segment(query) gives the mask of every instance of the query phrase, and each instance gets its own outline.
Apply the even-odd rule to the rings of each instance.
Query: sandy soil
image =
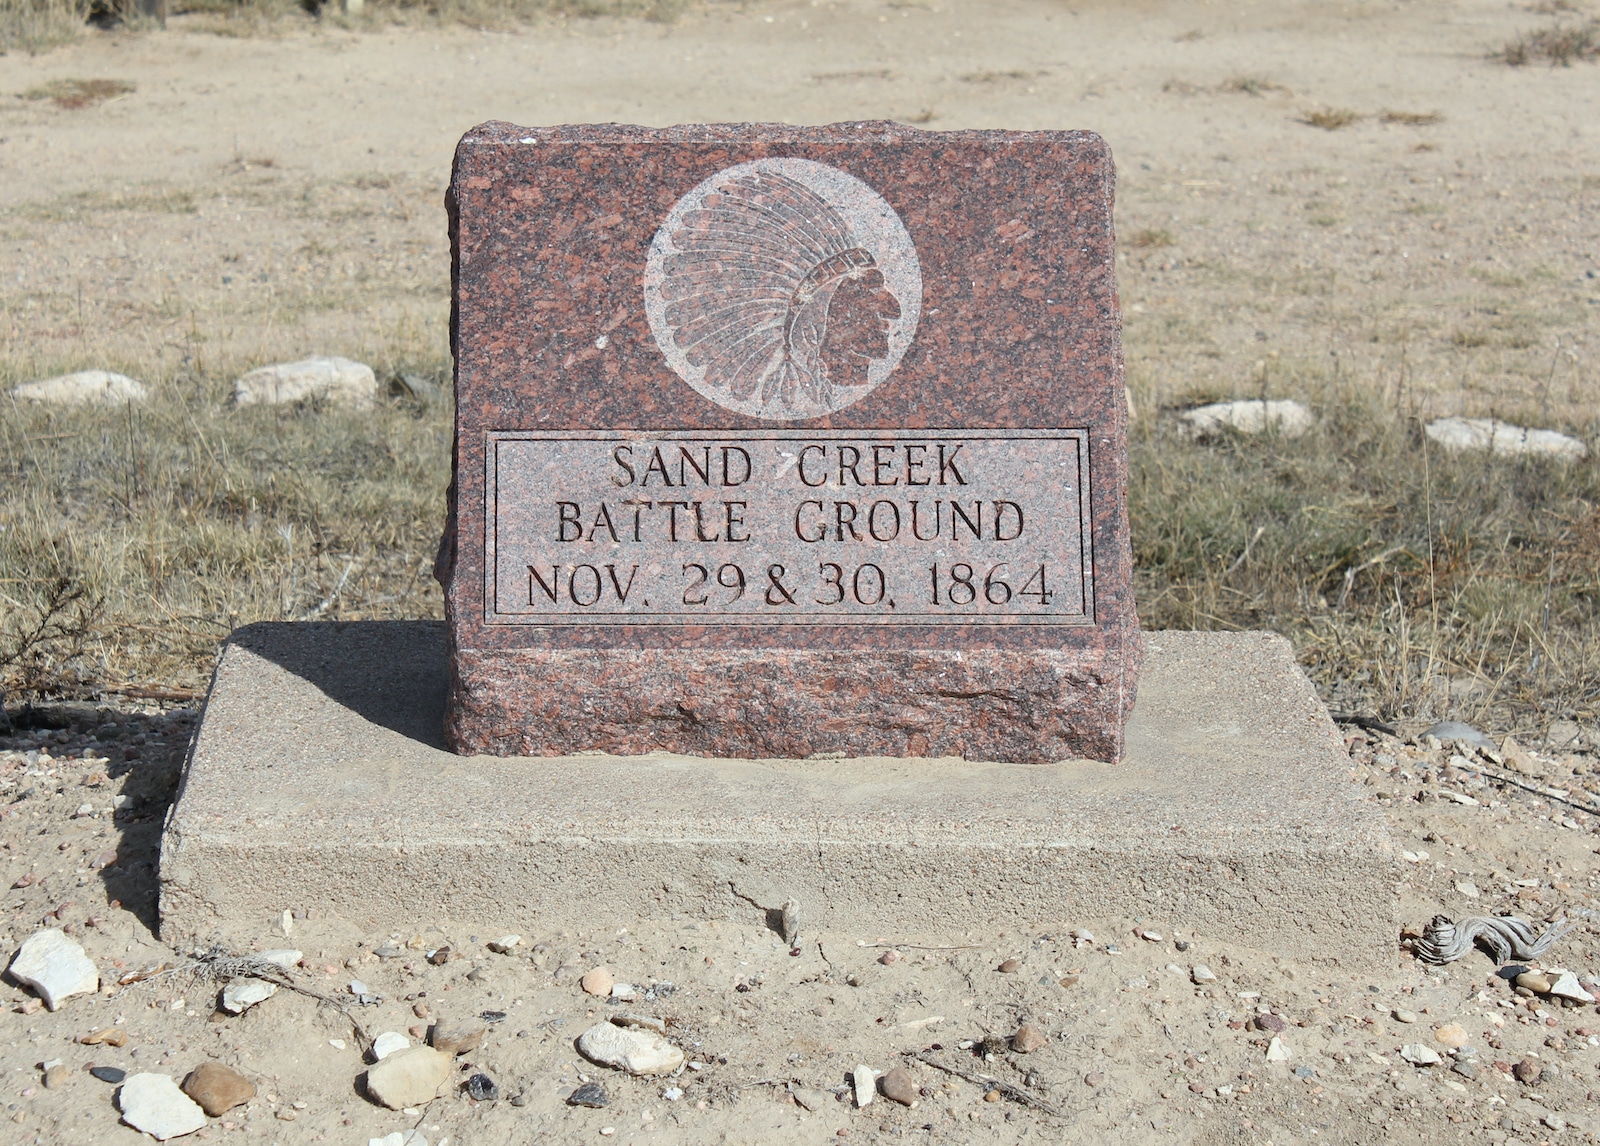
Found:
[[[385,363],[444,360],[448,270],[440,198],[454,141],[473,122],[780,120],[811,123],[887,116],[931,127],[1093,128],[1108,138],[1119,161],[1123,291],[1133,392],[1145,404],[1211,394],[1316,396],[1330,381],[1359,377],[1385,400],[1430,412],[1490,413],[1582,430],[1594,415],[1600,287],[1600,67],[1510,69],[1485,57],[1517,31],[1564,19],[1493,0],[1394,3],[1061,3],[1056,0],[711,4],[670,25],[606,20],[552,22],[506,32],[283,27],[274,37],[230,39],[175,30],[161,36],[96,35],[49,55],[0,57],[1,374],[17,378],[65,366],[118,364],[147,377],[224,373],[245,362],[329,351]],[[77,111],[20,95],[59,78],[113,78],[135,83],[134,93]],[[1333,132],[1303,123],[1306,113],[1331,106],[1361,115]],[[1442,117],[1430,125],[1383,122],[1384,112]]]
[[[1141,406],[1201,393],[1310,394],[1353,375],[1387,401],[1584,427],[1594,419],[1600,282],[1600,68],[1510,70],[1483,57],[1516,31],[1554,18],[1498,3],[1067,4],[990,2],[711,5],[671,25],[594,20],[487,33],[458,28],[284,29],[269,37],[230,39],[175,28],[162,36],[95,35],[54,54],[0,57],[0,382],[73,366],[120,366],[163,385],[259,360],[323,352],[389,364],[443,362],[448,265],[439,202],[455,138],[476,121],[903,118],[931,127],[1089,127],[1103,132],[1118,155],[1130,374]],[[1515,993],[1480,953],[1437,973],[1399,957],[1392,976],[1352,977],[1333,950],[1318,965],[1293,965],[1191,933],[1182,919],[1052,920],[1030,935],[969,934],[952,920],[948,951],[905,950],[895,964],[875,961],[896,936],[812,935],[792,957],[753,910],[731,903],[725,919],[642,925],[626,934],[545,935],[536,919],[482,920],[477,932],[364,935],[348,921],[306,918],[258,943],[304,951],[298,982],[335,994],[357,977],[383,1000],[355,1013],[370,1033],[498,1010],[507,1013],[468,1061],[497,1080],[503,1098],[482,1104],[458,1094],[404,1116],[362,1097],[360,1044],[340,1012],[286,991],[238,1019],[212,1016],[216,988],[174,975],[46,1012],[20,987],[0,986],[0,1100],[13,1142],[134,1142],[89,1062],[182,1075],[206,1058],[230,1063],[257,1081],[259,1097],[201,1132],[213,1141],[353,1143],[411,1126],[450,1142],[759,1142],[885,1139],[1179,1142],[1577,1141],[1599,1123],[1600,1015]],[[67,925],[96,959],[105,981],[178,960],[153,934],[157,838],[193,715],[145,710],[0,740],[0,879],[10,888],[0,947],[8,953],[39,926]],[[1407,861],[1404,922],[1514,908],[1539,919],[1565,912],[1582,925],[1546,962],[1600,973],[1595,887],[1594,755],[1560,751],[1524,761],[1520,781],[1567,797],[1477,782],[1439,751],[1353,738],[1352,773],[1385,808]],[[583,1064],[571,1039],[612,1008],[580,993],[574,975],[602,962],[635,983],[673,982],[673,993],[641,1003],[704,1068],[668,1081],[633,1080]],[[857,1063],[883,1069],[938,1042],[938,1060],[1021,1087],[1060,1112],[982,1098],[986,1088],[918,1065],[919,1105],[795,1104],[790,1088],[837,1091]],[[1410,1067],[1396,1052],[1453,1020],[1467,1027],[1475,1074]],[[63,77],[129,79],[133,94],[76,111],[18,94]],[[1028,1056],[960,1044],[1012,1032],[1028,1018],[1051,1040]],[[1288,1062],[1267,1063],[1268,1033],[1243,1026],[1261,1006],[1283,1015]],[[601,1079],[613,1098],[603,1111],[565,1106],[582,1073]],[[1301,121],[1320,107],[1350,107],[1363,118],[1334,132]],[[115,1023],[131,1036],[120,1050],[73,1041]],[[63,1087],[43,1088],[38,1064],[58,1058],[71,1068]],[[1383,111],[1442,115],[1434,124],[1383,123]],[[524,945],[499,956],[484,941],[518,931]],[[422,955],[445,942],[462,956],[435,968]],[[1219,982],[1193,984],[1192,964],[1209,964]],[[1532,1084],[1499,1069],[1533,1061]]]

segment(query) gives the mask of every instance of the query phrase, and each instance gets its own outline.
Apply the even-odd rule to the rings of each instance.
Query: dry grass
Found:
[[[1444,117],[1437,113],[1424,113],[1390,110],[1384,110],[1379,119],[1384,123],[1411,126],[1427,126],[1437,124],[1443,121]]]
[[[1135,232],[1130,238],[1127,244],[1135,249],[1153,249],[1169,247],[1175,245],[1176,240],[1171,231],[1163,229],[1146,228]]]
[[[1574,61],[1594,61],[1600,58],[1600,20],[1593,19],[1579,24],[1565,24],[1521,34],[1491,55],[1511,66],[1524,66],[1543,61],[1551,66],[1571,66]]]
[[[36,53],[69,41],[76,36],[85,24],[89,11],[88,0],[0,0],[0,51],[19,50]]]
[[[1224,81],[1220,86],[1219,90],[1225,93],[1244,94],[1259,97],[1269,92],[1289,94],[1289,89],[1272,81],[1263,78],[1250,76],[1234,76]]]
[[[110,79],[59,79],[23,92],[23,98],[34,100],[50,100],[60,107],[67,109],[83,109],[134,92],[137,86],[129,81]]]
[[[1388,719],[1458,717],[1500,730],[1539,734],[1553,718],[1594,722],[1600,701],[1600,467],[1442,454],[1424,442],[1416,419],[1390,409],[1374,388],[1348,383],[1309,385],[1324,422],[1296,442],[1233,435],[1203,445],[1182,439],[1161,419],[1142,419],[1132,436],[1130,497],[1141,619],[1148,628],[1270,628],[1287,634],[1334,709]],[[0,409],[0,656],[27,640],[28,655],[5,669],[12,690],[81,695],[127,687],[202,687],[217,645],[233,627],[258,619],[437,617],[442,603],[430,572],[448,474],[451,412],[446,406],[390,398],[371,416],[326,409],[233,409],[218,379],[170,378],[143,409],[66,411],[8,404]]]
[[[1542,735],[1553,718],[1594,722],[1600,709],[1600,465],[1446,454],[1425,442],[1416,419],[1393,412],[1375,392],[1346,384],[1322,394],[1320,427],[1296,441],[1231,436],[1207,448],[1185,443],[1163,422],[1140,426],[1132,450],[1131,508],[1141,620],[1147,628],[1270,628],[1287,634],[1334,710],[1393,719],[1460,718],[1503,730]]]
[[[1306,112],[1300,122],[1328,131],[1338,130],[1356,123],[1362,118],[1360,114],[1350,109],[1338,108],[1324,108]]]

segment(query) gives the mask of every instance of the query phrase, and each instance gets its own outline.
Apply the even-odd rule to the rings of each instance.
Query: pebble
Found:
[[[566,1101],[568,1105],[595,1108],[603,1108],[609,1104],[609,1097],[603,1086],[596,1082],[588,1082],[580,1086],[569,1095]]]
[[[193,1133],[205,1127],[206,1117],[204,1110],[180,1089],[170,1076],[152,1073],[139,1073],[126,1078],[116,1098],[125,1122],[161,1141]]]
[[[270,998],[276,994],[278,988],[273,984],[253,977],[241,976],[230,981],[223,990],[221,998],[221,1009],[231,1014],[237,1015],[241,1014],[253,1006]]]
[[[1467,1045],[1470,1041],[1470,1036],[1463,1024],[1455,1023],[1450,1023],[1437,1028],[1435,1032],[1435,1040],[1441,1045],[1449,1049],[1458,1049]]]
[[[1475,899],[1480,897],[1480,890],[1474,882],[1470,881],[1460,881],[1455,884],[1456,890],[1465,897]]]
[[[899,962],[903,957],[899,951],[895,950],[889,950],[879,957],[878,962],[883,965],[890,966]]]
[[[428,1146],[427,1140],[417,1129],[410,1129],[403,1131],[396,1131],[379,1138],[369,1138],[368,1146]]]
[[[1477,1068],[1469,1061],[1461,1060],[1454,1063],[1451,1068],[1453,1072],[1465,1078],[1470,1081],[1475,1080],[1477,1076]]]
[[[1391,1010],[1391,1016],[1395,1021],[1405,1024],[1414,1024],[1418,1022],[1419,1017],[1415,1012],[1405,1009],[1397,1009]]]
[[[466,1080],[465,1088],[470,1097],[479,1102],[498,1100],[500,1094],[498,1086],[486,1073],[475,1073]]]
[[[1275,1035],[1270,1041],[1266,1053],[1266,1061],[1271,1062],[1287,1061],[1290,1056],[1289,1048]]]
[[[1514,1064],[1512,1072],[1515,1078],[1520,1082],[1527,1084],[1532,1084],[1538,1081],[1542,1072],[1541,1064],[1536,1060],[1529,1058],[1525,1058]]]
[[[908,1107],[915,1106],[919,1096],[919,1088],[908,1071],[902,1067],[896,1067],[884,1074],[878,1082],[884,1097]]]
[[[1498,750],[1493,741],[1481,731],[1472,725],[1457,721],[1443,721],[1435,724],[1426,730],[1424,736],[1433,736],[1442,743],[1461,741],[1492,752]]]
[[[1305,1079],[1316,1078],[1316,1071],[1308,1065],[1300,1065],[1293,1068],[1292,1073],[1297,1077]]]
[[[814,1112],[824,1109],[826,1105],[834,1101],[832,1093],[818,1089],[803,1088],[792,1091],[795,1101],[807,1111]]]
[[[1001,963],[997,968],[998,973],[1010,974],[1018,972],[1021,968],[1022,964],[1021,960],[1014,958],[1008,958]]]
[[[1205,964],[1195,964],[1191,970],[1191,977],[1193,982],[1197,984],[1208,984],[1218,982],[1218,976]]]
[[[95,1066],[90,1068],[89,1073],[98,1080],[114,1085],[123,1082],[126,1077],[126,1072],[120,1068],[107,1066]]]
[[[1282,1033],[1286,1028],[1286,1023],[1280,1016],[1269,1013],[1259,1013],[1252,1018],[1252,1024],[1255,1030],[1276,1033]]]
[[[35,933],[22,944],[9,969],[13,978],[36,992],[51,1012],[57,1010],[65,999],[74,995],[96,993],[99,988],[99,975],[96,967],[76,941],[59,929],[46,929]]]
[[[610,995],[615,982],[613,974],[607,967],[601,966],[593,969],[586,973],[580,981],[580,986],[585,993],[598,997],[606,997]]]
[[[430,965],[438,966],[443,965],[450,960],[452,953],[451,948],[447,945],[428,952],[425,958]]]
[[[78,1041],[83,1045],[105,1045],[119,1048],[127,1044],[128,1037],[125,1031],[117,1027],[107,1027],[82,1037]]]
[[[1150,942],[1161,942],[1163,938],[1162,932],[1146,929],[1138,929],[1136,932],[1137,937]]]
[[[375,949],[373,953],[380,959],[391,959],[400,957],[405,953],[405,949],[399,944],[393,941],[389,941]]]
[[[98,405],[119,406],[128,402],[142,402],[148,399],[148,388],[140,382],[123,374],[98,369],[78,372],[26,383],[15,388],[10,393],[19,399],[69,406]]]
[[[858,1108],[864,1108],[872,1102],[876,1094],[875,1081],[879,1073],[869,1066],[863,1064],[857,1066],[854,1070],[852,1076],[855,1100]]]
[[[1421,1043],[1415,1043],[1404,1045],[1399,1053],[1402,1058],[1416,1066],[1421,1067],[1436,1065],[1442,1062],[1441,1056],[1429,1046]]]
[[[1573,972],[1562,972],[1557,979],[1550,985],[1548,993],[1554,996],[1591,1004],[1595,1001],[1595,997],[1581,986],[1577,977]]]
[[[256,1087],[239,1072],[217,1062],[205,1062],[191,1071],[182,1085],[183,1092],[196,1102],[210,1117],[217,1117],[255,1097]]]
[[[619,1027],[607,1021],[593,1026],[578,1037],[577,1050],[592,1061],[636,1075],[646,1076],[670,1074],[682,1065],[685,1057],[683,1051],[652,1031]]]
[[[613,984],[609,993],[610,997],[621,1000],[632,1000],[636,998],[638,993],[636,988],[631,984],[617,982]]]
[[[1530,970],[1518,975],[1514,981],[1517,986],[1522,987],[1539,994],[1545,994],[1550,992],[1552,985],[1551,980],[1540,971]]]
[[[516,947],[521,943],[522,939],[520,935],[512,934],[490,941],[487,945],[492,952],[503,954],[511,954]]]
[[[418,1046],[393,1053],[371,1068],[367,1075],[367,1090],[372,1097],[389,1108],[398,1110],[410,1106],[420,1106],[437,1098],[439,1089],[450,1079],[452,1058],[432,1048]]]
[[[65,1085],[69,1080],[71,1072],[69,1068],[59,1062],[44,1070],[42,1079],[44,1086],[48,1089],[58,1089]]]
[[[294,949],[269,949],[258,953],[255,958],[275,965],[286,971],[291,970],[300,962],[303,957],[302,951]]]
[[[392,1054],[407,1049],[411,1044],[407,1036],[393,1031],[388,1031],[379,1034],[374,1040],[371,1049],[373,1063],[380,1062]]]
[[[666,1088],[661,1092],[661,1096],[665,1101],[672,1102],[676,1102],[682,1099],[684,1093],[681,1087],[674,1086]]]
[[[455,1022],[438,1021],[433,1025],[430,1042],[435,1050],[452,1057],[477,1049],[481,1044],[487,1032],[487,1025],[477,1019],[467,1019]]]
[[[1092,1071],[1083,1076],[1085,1084],[1091,1087],[1097,1087],[1104,1083],[1105,1077],[1104,1072]],[[991,1101],[997,1101],[999,1097],[991,1098],[986,1095],[986,1100]],[[989,1092],[993,1095],[998,1096],[998,1090]]]
[[[235,405],[283,405],[318,398],[360,409],[371,409],[378,391],[374,371],[367,365],[337,356],[328,356],[262,367],[241,376],[234,385]]]
[[[1048,1039],[1041,1030],[1031,1024],[1026,1024],[1021,1025],[1012,1037],[1011,1042],[1012,1049],[1018,1053],[1027,1054],[1048,1045]]]

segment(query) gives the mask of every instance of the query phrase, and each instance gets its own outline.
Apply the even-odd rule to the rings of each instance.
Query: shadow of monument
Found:
[[[230,643],[245,648],[311,684],[330,699],[376,725],[432,747],[445,749],[444,718],[449,675],[447,626],[442,622],[396,621],[357,621],[349,622],[262,622],[241,627],[230,636]]]

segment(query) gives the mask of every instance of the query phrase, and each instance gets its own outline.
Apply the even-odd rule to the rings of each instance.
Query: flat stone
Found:
[[[103,370],[87,370],[22,384],[12,389],[11,393],[16,399],[68,406],[83,406],[87,405],[118,406],[130,402],[145,402],[150,394],[144,384],[125,375]]]
[[[1279,1038],[1275,1036],[1270,1040],[1266,1053],[1266,1062],[1278,1062],[1287,1061],[1290,1056],[1289,1047]]]
[[[478,1049],[487,1033],[487,1024],[477,1019],[466,1019],[452,1022],[442,1021],[436,1022],[430,1031],[430,1043],[433,1048],[452,1057]]]
[[[253,1098],[257,1087],[240,1073],[220,1063],[206,1062],[192,1070],[182,1085],[182,1090],[211,1117],[217,1117]]]
[[[1595,1003],[1595,996],[1581,986],[1575,973],[1568,971],[1560,974],[1549,986],[1548,993],[1553,996],[1585,1003]]]
[[[904,1067],[895,1067],[883,1075],[877,1082],[883,1096],[906,1107],[915,1106],[919,1098],[919,1088],[909,1072]]]
[[[440,1091],[451,1079],[453,1057],[432,1048],[416,1046],[391,1054],[368,1070],[366,1087],[368,1094],[381,1104],[395,1110],[422,1105],[438,1097]]]
[[[1548,994],[1552,988],[1552,980],[1541,971],[1530,970],[1517,975],[1514,981],[1515,985],[1540,994]]]
[[[815,1113],[826,1108],[835,1101],[834,1096],[831,1092],[825,1090],[806,1088],[797,1088],[792,1092],[796,1102],[807,1111]]]
[[[361,410],[372,408],[378,394],[376,378],[370,366],[341,357],[328,356],[266,366],[250,371],[235,382],[234,399],[236,405],[282,405],[317,399]]]
[[[100,981],[97,969],[78,942],[59,929],[46,929],[34,933],[19,949],[9,968],[10,973],[16,981],[34,990],[52,1012],[57,1010],[65,999],[78,994],[92,994],[98,990]]]
[[[1420,1067],[1436,1065],[1442,1062],[1442,1057],[1435,1050],[1423,1043],[1414,1043],[1403,1046],[1399,1055],[1408,1062]]]
[[[270,949],[259,952],[254,958],[276,965],[286,971],[292,970],[303,959],[303,954],[300,950],[292,949]]]
[[[863,1064],[855,1067],[852,1076],[854,1095],[857,1107],[862,1108],[871,1104],[876,1096],[876,1080],[881,1072]]]
[[[1391,1011],[1391,1017],[1397,1022],[1404,1024],[1414,1024],[1419,1021],[1419,1017],[1416,1012],[1402,1008],[1396,1008]]]
[[[1011,1038],[1011,1048],[1018,1053],[1025,1054],[1030,1053],[1048,1045],[1049,1040],[1040,1029],[1030,1024],[1022,1024]]]
[[[1294,400],[1248,399],[1210,404],[1185,411],[1179,416],[1186,432],[1198,437],[1211,437],[1230,429],[1250,436],[1270,431],[1288,439],[1299,438],[1315,424],[1315,417],[1306,405]]]
[[[808,902],[808,927],[860,934],[941,935],[955,917],[969,927],[1023,932],[1086,916],[1176,918],[1220,944],[1239,943],[1289,961],[1338,953],[1342,970],[1383,970],[1397,922],[1398,859],[1377,806],[1358,797],[1337,732],[1285,640],[1265,633],[1147,633],[1149,651],[1122,765],[1078,761],[1047,768],[956,760],[743,760],[654,755],[648,762],[656,783],[639,784],[639,761],[595,756],[532,760],[456,757],[441,747],[449,670],[444,625],[427,622],[259,624],[238,629],[225,647],[161,851],[162,940],[169,944],[248,943],[287,901],[337,917],[357,893],[372,932],[405,931],[421,916],[438,922],[537,917],[547,929],[619,927],[674,911],[698,919],[705,903],[726,899],[729,879],[759,903]],[[331,836],[303,811],[310,806],[342,828]],[[274,873],[271,882],[237,879],[252,864]],[[978,900],[964,892],[977,878],[987,890]]]
[[[1192,981],[1197,985],[1214,983],[1218,981],[1218,976],[1205,964],[1195,964],[1190,973]]]
[[[391,1055],[408,1048],[411,1044],[407,1036],[397,1032],[389,1031],[381,1033],[374,1038],[371,1049],[372,1058],[374,1062],[380,1062]],[[442,1050],[441,1053],[448,1053]]]
[[[1442,721],[1434,724],[1425,731],[1424,736],[1432,736],[1440,741],[1447,744],[1453,741],[1461,741],[1489,751],[1496,751],[1496,745],[1487,735],[1472,725],[1457,721]]]
[[[242,976],[230,981],[225,987],[221,996],[221,1008],[228,1013],[237,1015],[275,995],[278,989],[276,985],[254,977]]]
[[[1565,461],[1577,461],[1586,458],[1588,451],[1584,441],[1549,429],[1526,428],[1494,419],[1447,417],[1427,423],[1423,430],[1427,437],[1452,451],[1487,451],[1506,456],[1543,456]]]
[[[670,1074],[683,1064],[685,1057],[682,1051],[661,1036],[647,1030],[621,1027],[604,1021],[591,1027],[578,1037],[577,1050],[593,1062],[641,1076]]]
[[[1435,1030],[1435,1041],[1442,1046],[1452,1050],[1467,1046],[1470,1041],[1470,1034],[1461,1023],[1449,1023],[1441,1026]]]
[[[478,126],[461,139],[452,178],[456,376],[455,484],[440,564],[455,652],[447,740],[461,754],[552,756],[582,750],[798,760],[816,754],[1050,763],[1073,758],[1120,760],[1141,657],[1125,509],[1127,417],[1111,231],[1114,170],[1106,143],[1090,132],[927,132],[883,122],[815,127],[745,124],[671,128]],[[570,241],[576,203],[589,222],[605,221],[606,242]],[[1047,289],[1006,287],[1014,273]]]
[[[592,1081],[583,1084],[573,1091],[566,1100],[568,1105],[595,1108],[602,1108],[608,1105],[610,1100],[607,1093],[601,1084]]]
[[[206,1112],[183,1091],[170,1076],[152,1073],[139,1073],[126,1078],[117,1096],[118,1105],[125,1123],[161,1141],[194,1133],[206,1126]]]

